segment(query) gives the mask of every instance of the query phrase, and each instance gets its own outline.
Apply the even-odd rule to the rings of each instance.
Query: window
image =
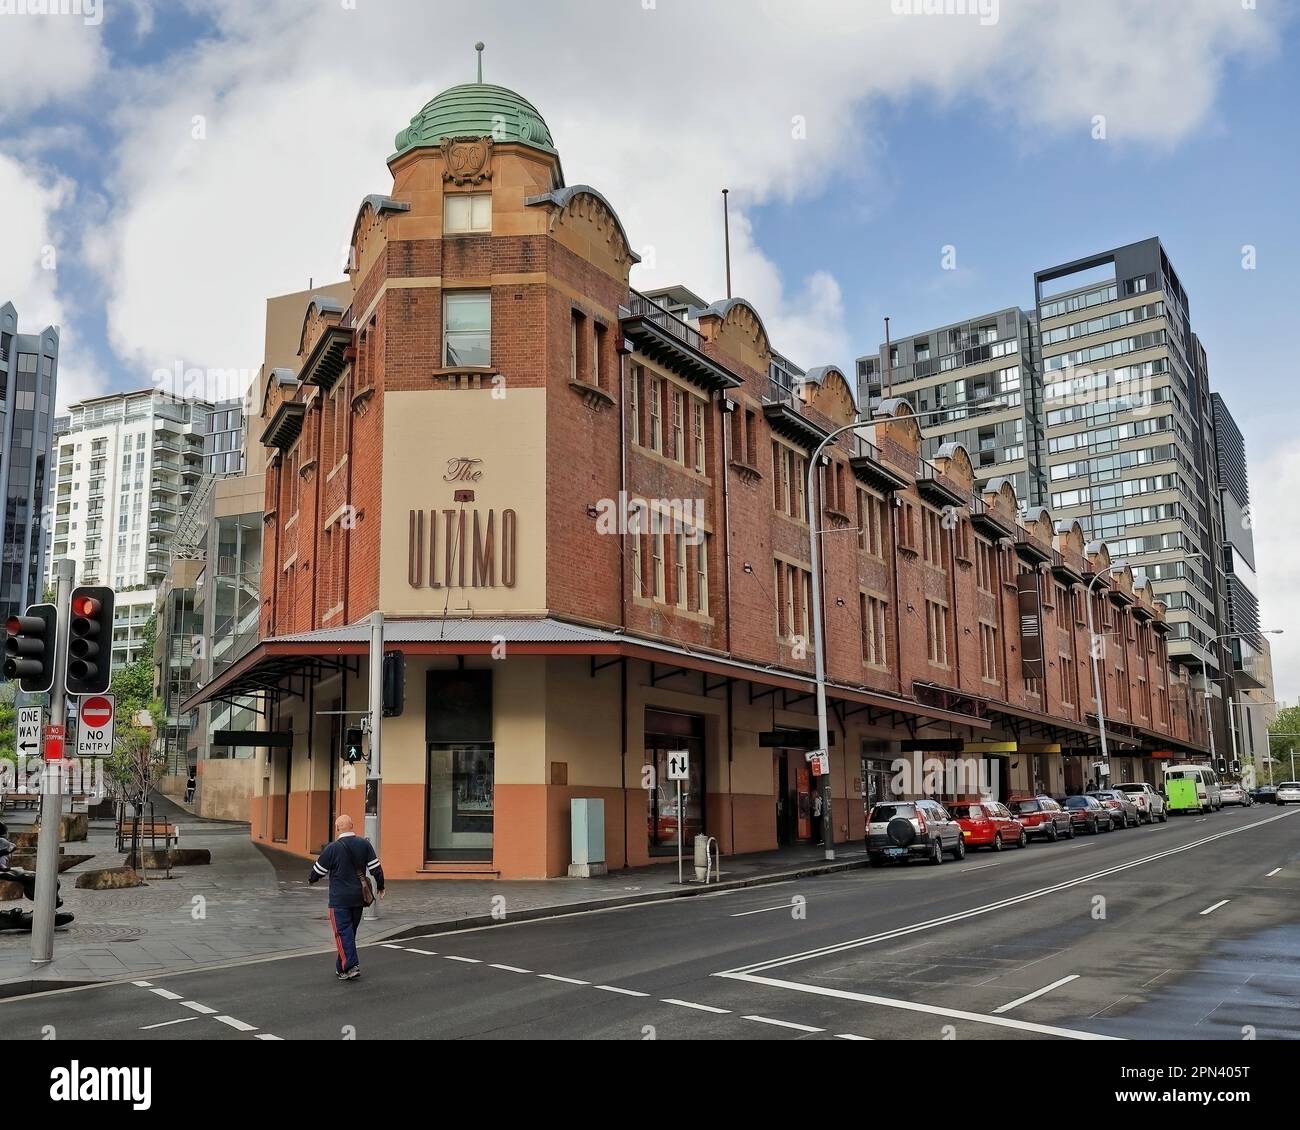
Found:
[[[863,661],[871,666],[887,666],[887,654],[885,629],[886,605],[884,601],[866,594],[860,594],[860,608],[863,643]]]
[[[684,436],[685,422],[685,408],[686,394],[680,389],[672,388],[671,452],[665,453],[678,462],[684,464],[686,460],[686,456]]]
[[[591,382],[599,388],[605,388],[606,376],[604,365],[605,350],[607,339],[607,328],[603,325],[597,322],[594,329],[594,343],[591,361]]]
[[[995,681],[998,677],[998,635],[997,628],[991,624],[981,623],[980,628],[981,656],[981,673],[984,680]]]
[[[948,611],[946,605],[933,601],[926,601],[928,657],[933,665],[947,666],[947,633]]]
[[[912,503],[904,502],[898,541],[901,547],[915,552],[917,547],[915,523],[915,509]]]
[[[886,504],[884,500],[863,490],[858,490],[858,501],[859,548],[874,557],[882,558],[884,554],[884,531],[886,520]]]
[[[1061,695],[1063,704],[1072,705],[1076,702],[1075,695],[1077,688],[1077,672],[1073,663],[1068,655],[1061,654],[1058,661],[1060,671]]]
[[[632,547],[631,563],[633,594],[635,598],[644,596],[643,566],[642,551],[642,534],[638,532],[630,535]]]
[[[772,441],[773,463],[773,499],[775,508],[780,512],[800,520],[806,520],[806,485],[807,463],[805,457],[776,441]]]
[[[674,591],[675,603],[678,608],[684,610],[688,609],[686,534],[679,532],[674,535]]]
[[[923,541],[923,558],[927,563],[940,568],[944,568],[943,540],[942,536],[943,530],[942,519],[938,512],[925,508],[922,511]]]
[[[701,532],[698,536],[698,541],[695,547],[695,598],[692,610],[705,615],[709,615],[708,566],[707,535]]]
[[[444,234],[455,234],[491,232],[491,194],[449,194],[444,196]]]
[[[662,602],[665,598],[665,565],[664,556],[665,548],[664,543],[665,535],[661,532],[651,534],[653,580],[652,597],[657,602]]]
[[[757,467],[757,444],[758,440],[757,417],[756,412],[750,409],[745,409],[746,462],[751,467]]]
[[[706,449],[705,442],[706,420],[706,403],[698,398],[692,398],[692,431],[693,465],[695,472],[703,474],[706,469]]]
[[[485,367],[491,365],[491,297],[489,291],[451,291],[444,294],[444,366],[450,368],[465,366]]]
[[[975,555],[977,586],[980,590],[989,593],[993,593],[994,575],[995,571],[993,549],[992,544],[984,540],[977,538],[975,544]]]
[[[586,359],[584,355],[586,347],[585,329],[586,318],[580,311],[572,310],[571,316],[570,353],[570,381],[575,382],[586,381]]]
[[[638,365],[632,367],[629,394],[630,420],[630,442],[640,444],[640,405],[641,397],[640,392],[643,369]]]
[[[662,453],[662,411],[663,379],[657,376],[651,376],[649,384],[649,447],[656,452]]]

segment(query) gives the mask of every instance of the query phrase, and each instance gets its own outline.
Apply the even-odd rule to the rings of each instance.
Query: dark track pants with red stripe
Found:
[[[329,908],[329,916],[336,947],[336,973],[343,973],[356,967],[359,963],[356,947],[356,933],[363,916],[363,908],[359,906],[348,908]]]

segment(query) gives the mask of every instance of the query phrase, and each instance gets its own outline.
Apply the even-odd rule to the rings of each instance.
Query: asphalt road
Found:
[[[906,864],[663,902],[365,945],[359,981],[337,983],[329,952],[0,1001],[0,1033],[9,1038],[40,1038],[51,1025],[59,1039],[325,1039],[354,1038],[667,1039],[1185,1039],[1300,1038],[1300,810],[1269,806],[1221,813],[1001,853],[972,853],[964,863]]]

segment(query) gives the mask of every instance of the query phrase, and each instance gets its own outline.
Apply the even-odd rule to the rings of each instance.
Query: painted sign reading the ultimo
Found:
[[[420,589],[516,587],[517,573],[518,521],[516,510],[470,510],[458,509],[409,510],[408,541],[408,582],[411,588]]]

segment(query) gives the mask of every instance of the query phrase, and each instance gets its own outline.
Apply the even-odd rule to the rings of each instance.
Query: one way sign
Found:
[[[689,751],[684,750],[668,752],[668,780],[673,781],[679,780],[684,781],[689,780]]]
[[[39,755],[40,738],[42,719],[42,707],[19,707],[16,711],[16,751],[19,758]]]

